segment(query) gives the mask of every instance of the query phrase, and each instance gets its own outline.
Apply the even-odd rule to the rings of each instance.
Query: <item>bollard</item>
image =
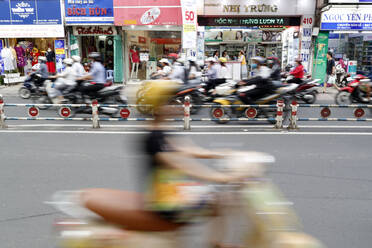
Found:
[[[277,112],[275,128],[278,129],[282,129],[283,127],[283,114],[284,104],[284,100],[278,100],[277,103]]]
[[[92,103],[92,116],[93,128],[100,128],[99,119],[98,108],[97,104],[98,106],[98,102],[97,100],[93,100]]]
[[[184,106],[184,130],[189,130],[191,129],[190,122],[190,97],[188,96],[185,97]]]
[[[7,128],[7,127],[5,123],[4,105],[4,102],[3,97],[4,96],[0,95],[0,128]]]
[[[297,101],[293,100],[295,101],[292,101],[291,106],[291,110],[290,123],[288,127],[288,129],[298,129],[297,122],[297,111],[298,105]]]

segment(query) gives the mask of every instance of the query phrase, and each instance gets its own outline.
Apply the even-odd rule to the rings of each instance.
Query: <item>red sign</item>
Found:
[[[138,42],[141,43],[146,43],[146,38],[141,36],[138,36]]]
[[[330,116],[331,114],[331,112],[329,108],[326,107],[322,109],[321,112],[321,116],[324,118],[326,118]]]
[[[247,110],[246,108],[245,114],[247,118],[251,118],[252,119],[256,117],[257,115],[257,110],[254,108],[248,108]]]
[[[221,108],[217,108],[213,110],[212,114],[214,118],[220,118],[224,116],[224,110]]]
[[[162,44],[181,44],[181,39],[179,38],[171,39],[173,38],[152,38],[151,41],[151,43]]]
[[[356,118],[360,118],[364,116],[365,115],[365,111],[363,109],[359,108],[354,111],[354,115]]]
[[[63,118],[67,118],[70,117],[71,113],[71,109],[68,107],[63,107],[61,108],[60,108],[59,112],[60,116],[65,117]]]
[[[129,117],[130,115],[130,110],[126,108],[122,108],[120,111],[120,116],[125,119]]]
[[[128,0],[114,0],[114,22],[116,26],[137,25],[182,25],[182,16],[180,0],[164,0],[150,1]]]
[[[36,107],[31,107],[28,109],[28,113],[30,117],[37,117],[39,114],[39,109]]]

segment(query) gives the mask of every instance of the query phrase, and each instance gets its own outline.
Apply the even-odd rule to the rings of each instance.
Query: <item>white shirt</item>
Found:
[[[263,78],[264,79],[270,78],[272,70],[271,72],[271,69],[266,66],[262,66],[257,70],[257,74],[254,76],[259,76]]]
[[[164,66],[162,70],[162,71],[165,75],[169,75],[171,73],[172,69],[170,66]]]
[[[74,71],[76,76],[79,77],[80,77],[86,74],[86,72],[82,64],[78,62],[74,62],[76,63],[73,63],[72,68]]]
[[[76,73],[75,72],[72,67],[73,66],[66,66],[66,67],[59,75],[59,77],[64,78],[66,80],[75,82],[75,81],[77,77]]]
[[[14,64],[13,62],[15,58],[14,57],[11,49],[9,48],[3,48],[1,52],[1,56],[3,60],[4,64],[4,70],[9,71],[13,70],[15,69]]]
[[[218,78],[221,79],[226,79],[231,78],[229,70],[226,66],[221,66],[218,74]]]

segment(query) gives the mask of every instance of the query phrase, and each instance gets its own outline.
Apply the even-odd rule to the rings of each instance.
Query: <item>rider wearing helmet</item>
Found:
[[[50,89],[48,93],[51,98],[55,98],[57,97],[59,99],[54,99],[54,102],[61,103],[63,100],[63,94],[68,92],[72,90],[72,89],[76,87],[76,79],[77,77],[75,72],[72,67],[74,61],[70,58],[67,58],[63,60],[63,64],[65,65],[65,69],[60,73],[55,76],[51,77],[52,78],[59,78],[55,81],[54,86],[54,90]]]
[[[268,67],[272,70],[271,77],[272,80],[276,81],[280,81],[281,79],[281,70],[279,60],[277,57],[268,57],[267,59],[267,63]]]
[[[218,76],[218,78],[224,81],[228,78],[230,78],[229,71],[226,65],[227,59],[224,57],[220,57],[219,60],[220,64],[220,68]]]
[[[143,231],[172,231],[193,222],[196,217],[211,214],[211,197],[205,182],[230,182],[242,178],[219,172],[195,160],[195,158],[202,159],[219,159],[225,156],[222,152],[212,151],[197,147],[187,140],[182,140],[164,131],[163,122],[174,114],[177,109],[167,106],[170,100],[174,97],[179,85],[171,81],[159,81],[151,84],[144,97],[146,104],[151,104],[154,108],[154,119],[149,132],[143,140],[143,148],[148,157],[146,164],[146,176],[144,180],[148,180],[147,194],[143,194],[109,189],[86,189],[81,194],[81,201],[85,207],[98,214],[107,221],[124,227],[128,230]],[[198,183],[195,179],[203,180],[204,183]],[[221,225],[214,225],[215,228]]]
[[[88,80],[89,80],[89,83],[88,83],[81,85],[80,90],[82,93],[84,99],[84,94],[94,97],[94,94],[98,91],[104,88],[104,85],[106,81],[105,70],[105,69],[101,62],[101,57],[100,53],[96,52],[91,52],[88,57],[92,60],[92,61],[90,70],[88,74],[82,77],[78,78],[79,81]]]
[[[159,61],[162,65],[162,72],[164,76],[166,76],[170,74],[172,70],[172,68],[171,68],[169,60],[165,58],[164,58]]]
[[[271,69],[266,66],[266,59],[262,57],[253,57],[251,67],[254,71],[254,77],[250,79],[241,81],[238,85],[254,85],[256,87],[246,92],[245,95],[240,97],[242,101],[248,104],[252,104],[256,100],[263,96],[272,92],[273,88],[272,83],[270,79],[271,73]]]
[[[81,63],[81,57],[76,55],[75,55],[70,58],[72,58],[74,62],[73,63],[72,68],[77,76],[78,77],[80,77],[86,74],[86,72],[82,64]]]
[[[48,68],[46,64],[47,60],[48,59],[44,56],[39,56],[38,59],[40,66],[40,67],[37,73],[39,73],[44,80],[48,78],[49,76]]]
[[[302,64],[302,60],[300,59],[296,59],[295,62],[295,69],[293,69],[290,73],[294,78],[290,80],[288,80],[288,83],[293,83],[300,84],[302,83],[302,79],[304,76],[304,68]]]

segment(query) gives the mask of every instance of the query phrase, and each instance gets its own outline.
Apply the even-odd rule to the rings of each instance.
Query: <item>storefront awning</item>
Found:
[[[180,0],[165,0],[151,1],[151,2],[143,0],[114,0],[114,21],[115,25],[119,26],[136,25],[182,25],[182,17]]]

